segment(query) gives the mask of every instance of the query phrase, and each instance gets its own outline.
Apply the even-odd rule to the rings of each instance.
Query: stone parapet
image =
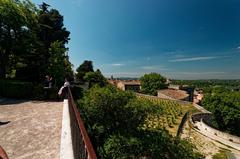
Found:
[[[238,150],[240,150],[240,137],[229,134],[230,133],[223,132],[212,127],[207,124],[205,120],[209,120],[209,114],[207,113],[196,113],[198,114],[193,114],[190,119],[190,123],[195,130],[204,135],[212,139],[222,143]]]

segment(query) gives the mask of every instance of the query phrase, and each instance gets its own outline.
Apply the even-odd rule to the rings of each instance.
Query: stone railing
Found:
[[[86,130],[82,119],[73,99],[72,94],[70,88],[68,88],[68,101],[70,117],[70,121],[72,138],[72,142],[74,158],[77,159],[97,159],[96,154],[94,150],[90,140],[88,134]]]

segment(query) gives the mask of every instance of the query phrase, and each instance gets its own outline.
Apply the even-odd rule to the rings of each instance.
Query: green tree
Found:
[[[68,42],[70,33],[66,29],[63,24],[63,17],[57,10],[53,9],[49,9],[49,5],[43,3],[39,9],[32,3],[28,0],[0,0],[0,69],[0,78],[5,78],[9,73],[13,77],[23,80],[30,81],[39,82],[47,73],[53,71],[49,69],[49,61],[52,61],[52,57],[56,55],[51,55],[50,48],[52,44],[57,41],[61,42],[61,45],[57,46],[66,50],[65,44]],[[68,59],[62,56],[64,63],[62,64],[67,66],[68,70],[70,70],[70,63]]]
[[[29,45],[29,37],[32,37],[32,27],[36,25],[37,19],[35,6],[31,2],[27,1],[7,0],[0,0],[0,56],[0,78],[5,78],[7,73],[11,73],[11,71],[15,66],[18,61],[21,60],[21,55],[27,52],[31,49],[31,45]]]
[[[83,98],[83,99],[79,101],[79,105],[81,106],[81,110],[82,114],[89,126],[89,132],[94,138],[95,143],[97,146],[102,146],[106,139],[111,135],[117,133],[121,133],[126,134],[135,131],[139,125],[139,123],[143,122],[143,119],[146,114],[145,110],[140,111],[142,107],[131,104],[128,105],[129,101],[135,97],[132,93],[120,91],[115,88],[111,86],[107,86],[102,88],[96,87],[91,88],[88,92]]]
[[[104,77],[99,69],[98,69],[94,72],[87,72],[84,77],[84,81],[89,82],[89,87],[91,88],[92,86],[97,85],[101,87],[105,86],[107,85],[107,81],[105,77]]]
[[[86,73],[90,72],[94,72],[93,68],[92,61],[85,60],[76,70],[77,71],[76,76],[76,80],[79,82],[83,83],[85,82],[84,77],[86,74]]]
[[[63,20],[63,16],[55,9],[49,9],[49,5],[45,3],[44,3],[40,6],[40,10],[38,12],[38,24],[39,24],[37,29],[36,32],[38,39],[38,49],[37,47],[38,52],[41,52],[41,56],[39,58],[40,64],[41,62],[40,72],[40,76],[43,77],[48,71],[48,66],[49,58],[51,57],[51,53],[49,48],[52,46],[50,45],[56,41],[62,42],[61,43],[60,47],[66,50],[65,44],[68,43],[70,33],[64,26]]]
[[[64,65],[65,75],[64,76],[69,78],[70,80],[74,80],[74,77],[73,64],[70,62],[68,54],[66,57],[65,55],[64,61]]]
[[[49,57],[48,68],[48,73],[55,79],[56,83],[57,86],[61,86],[64,80],[64,78],[72,74],[71,64],[68,61],[68,57],[64,54],[66,53],[66,49],[63,47],[62,46],[62,42],[56,41],[52,43],[49,49],[49,52],[51,56]]]
[[[162,89],[166,87],[165,82],[166,82],[166,78],[157,73],[149,73],[151,74],[146,74],[140,78],[141,84],[141,91],[144,93],[152,95],[157,95],[157,90]]]
[[[240,136],[240,101],[239,103],[240,93],[238,92],[230,92],[226,93],[217,93],[205,94],[202,103],[203,106],[207,109],[213,113],[213,118],[212,124],[219,129],[223,131],[226,131],[236,135]]]

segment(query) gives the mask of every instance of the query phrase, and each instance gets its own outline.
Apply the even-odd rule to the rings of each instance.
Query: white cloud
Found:
[[[139,72],[106,72],[108,73],[104,73],[103,72],[104,76],[109,77],[112,75],[115,77],[139,77],[143,75],[145,73]]]
[[[214,56],[206,56],[204,57],[198,57],[184,58],[180,58],[169,60],[169,62],[180,62],[195,61],[201,61],[215,59],[220,57]]]
[[[116,66],[116,67],[120,66],[124,66],[124,64],[120,63],[113,63],[115,64],[111,64],[111,66]]]
[[[226,72],[224,72],[218,71],[220,72],[216,71],[210,71],[208,72],[178,72],[174,73],[177,74],[192,75],[214,75],[212,74],[216,75],[221,74],[226,74]]]
[[[240,46],[239,46],[236,48],[237,52],[240,52]]]
[[[84,2],[84,0],[72,0],[71,3],[75,6],[80,7]]]
[[[151,65],[149,66],[142,66],[141,69],[148,70],[170,70],[164,67],[165,66],[157,65]]]

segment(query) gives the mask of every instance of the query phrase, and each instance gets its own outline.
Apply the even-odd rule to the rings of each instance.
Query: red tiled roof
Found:
[[[186,91],[180,90],[168,89],[165,89],[157,91],[172,98],[177,99],[183,99],[189,96]]]

